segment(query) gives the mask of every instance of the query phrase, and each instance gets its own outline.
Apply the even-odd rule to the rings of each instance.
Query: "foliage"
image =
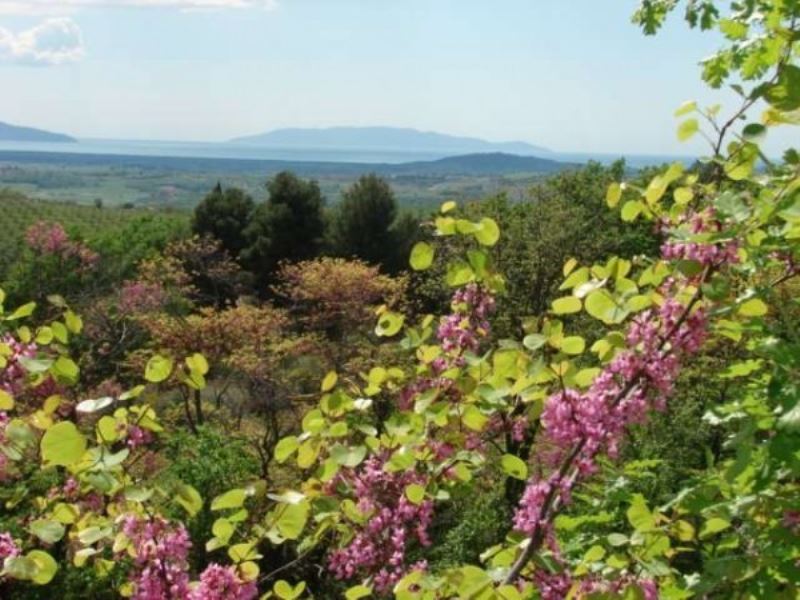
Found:
[[[373,365],[359,371],[329,370],[313,394],[265,393],[286,406],[286,418],[273,411],[258,432],[259,479],[249,480],[253,464],[242,447],[207,449],[215,463],[227,466],[225,478],[198,472],[202,459],[186,461],[193,444],[174,432],[180,400],[200,449],[219,440],[203,426],[205,403],[224,368],[239,369],[231,357],[249,346],[263,376],[275,382],[282,358],[298,361],[306,351],[283,310],[268,306],[209,307],[182,315],[155,310],[143,319],[152,341],[128,390],[87,399],[80,364],[71,356],[84,322],[61,298],[41,317],[34,303],[0,309],[0,493],[10,514],[2,519],[0,586],[53,586],[67,564],[87,570],[125,597],[174,600],[326,597],[346,584],[345,597],[524,599],[597,598],[795,598],[800,580],[800,434],[798,313],[800,157],[791,149],[779,164],[764,158],[759,139],[775,125],[797,124],[800,84],[795,76],[800,4],[762,0],[740,6],[723,19],[711,2],[690,3],[689,21],[719,28],[730,42],[725,65],[754,86],[728,121],[691,103],[678,109],[680,139],[698,133],[701,118],[708,124],[713,153],[697,169],[674,163],[641,181],[611,180],[603,197],[623,222],[655,227],[660,244],[609,218],[628,239],[616,256],[575,255],[559,265],[561,282],[543,283],[549,298],[512,338],[496,339],[494,316],[512,281],[501,273],[504,233],[497,220],[447,202],[429,225],[434,235],[414,245],[408,262],[414,271],[439,271],[451,292],[449,306],[437,315],[403,312],[403,306],[378,306]],[[363,305],[399,284],[387,277],[380,295],[366,285],[380,276],[367,265],[321,260],[282,267],[286,285],[277,289],[310,329],[340,320],[335,337],[346,344],[366,317]],[[704,464],[693,454],[683,472],[657,479],[661,458],[649,453],[647,430],[654,423],[671,428],[680,422],[699,431],[674,431],[660,448],[710,442]],[[647,0],[635,18],[653,30],[677,1]],[[288,177],[278,187],[319,199],[313,185]],[[488,489],[495,517],[490,528],[476,510]],[[767,104],[761,122],[747,123],[746,111],[759,100]],[[223,404],[218,424],[223,431],[234,424]]]
[[[397,217],[397,205],[393,191],[386,181],[374,174],[363,176],[344,192],[341,202],[336,207],[331,226],[331,239],[333,250],[337,255],[350,258],[357,258],[373,264],[391,267],[397,264],[398,246],[402,247],[395,238],[397,233],[393,228]],[[402,252],[403,261],[408,252]]]
[[[267,201],[258,205],[246,230],[248,246],[243,253],[244,262],[263,284],[281,261],[299,261],[316,256],[323,240],[325,227],[323,213],[324,199],[316,182],[301,180],[291,172],[281,172],[268,182],[267,187],[269,194]]]
[[[200,236],[210,236],[220,241],[223,248],[235,258],[246,247],[246,239],[244,233],[250,221],[255,205],[251,197],[242,190],[237,188],[228,188],[223,191],[222,187],[219,183],[195,208],[192,226],[194,233]]]

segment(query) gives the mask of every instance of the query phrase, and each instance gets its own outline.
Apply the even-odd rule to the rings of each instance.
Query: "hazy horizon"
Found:
[[[284,128],[355,126],[405,127],[497,142],[520,141],[562,152],[669,155],[705,153],[701,138],[682,145],[675,137],[674,109],[688,98],[733,107],[731,92],[707,90],[700,80],[697,58],[711,53],[717,46],[715,38],[690,31],[674,19],[658,37],[645,37],[629,20],[637,2],[618,0],[612,3],[508,0],[500,9],[480,2],[410,0],[400,5],[349,0],[334,3],[313,0],[0,0],[0,76],[9,92],[0,96],[0,121],[64,133],[82,139],[218,142]],[[789,133],[777,131],[766,145],[771,153],[788,144]]]

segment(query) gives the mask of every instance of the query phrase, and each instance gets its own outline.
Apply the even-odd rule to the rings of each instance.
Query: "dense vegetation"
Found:
[[[721,32],[727,45],[703,64],[703,77],[713,88],[734,81],[743,98],[731,117],[689,101],[677,110],[679,139],[705,134],[713,152],[690,169],[679,163],[630,176],[621,164],[562,173],[533,185],[522,199],[497,196],[465,204],[448,201],[416,223],[399,214],[391,186],[376,176],[363,176],[332,209],[316,183],[286,171],[272,178],[261,197],[219,185],[198,205],[189,230],[165,214],[133,219],[116,229],[78,232],[47,218],[31,223],[0,294],[0,594],[4,598],[135,598],[139,600],[291,598],[503,599],[797,598],[800,579],[800,435],[798,310],[800,157],[795,149],[771,162],[758,145],[774,126],[797,126],[800,109],[800,4],[781,0],[751,0],[725,14],[711,1],[688,3],[689,25]],[[677,2],[644,0],[634,18],[647,33],[655,33]],[[747,111],[763,101],[760,121]]]

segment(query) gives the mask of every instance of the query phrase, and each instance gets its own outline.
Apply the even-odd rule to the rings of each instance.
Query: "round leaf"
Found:
[[[435,256],[434,248],[429,244],[425,242],[418,242],[412,249],[409,262],[412,268],[419,271],[428,269],[431,265]]]

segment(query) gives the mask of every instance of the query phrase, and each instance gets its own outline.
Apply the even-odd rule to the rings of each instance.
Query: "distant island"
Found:
[[[0,141],[33,142],[43,142],[72,143],[77,141],[76,139],[64,134],[54,133],[30,127],[17,126],[2,122],[0,122]]]
[[[528,156],[548,155],[552,153],[546,148],[518,141],[502,142],[492,142],[478,138],[455,136],[433,132],[426,132],[408,128],[384,127],[331,127],[327,128],[291,128],[279,129],[257,135],[234,138],[231,143],[268,147],[293,148],[320,148],[374,150],[421,151],[421,150],[445,154],[463,154],[500,152]]]

